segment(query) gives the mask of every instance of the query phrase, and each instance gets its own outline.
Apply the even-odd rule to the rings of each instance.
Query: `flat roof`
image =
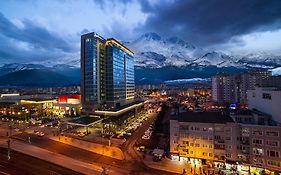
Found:
[[[119,47],[123,50],[127,52],[132,55],[135,53],[128,48],[115,39],[113,38],[109,38],[106,40],[106,44],[110,43],[115,45]]]
[[[21,99],[20,101],[23,103],[41,103],[50,102],[54,102],[57,100],[54,98],[31,98],[29,99]]]
[[[177,114],[179,115],[172,116],[173,121],[174,120],[178,120],[180,122],[187,122],[204,123],[223,123],[234,122],[232,118],[229,116],[225,114],[222,114],[222,112],[184,112],[182,113]]]
[[[76,125],[87,126],[91,125],[102,120],[101,118],[97,117],[81,117],[79,118],[73,119],[68,121],[67,123],[70,124]]]
[[[140,106],[144,104],[143,101],[136,101],[131,103],[118,107],[120,108],[116,108],[105,110],[95,110],[94,113],[100,115],[105,115],[116,116],[123,113],[133,109],[136,107]]]

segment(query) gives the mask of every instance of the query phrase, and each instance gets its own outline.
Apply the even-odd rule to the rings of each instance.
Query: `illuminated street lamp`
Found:
[[[10,144],[11,140],[9,140],[11,139],[7,140],[8,147],[7,158],[9,161],[11,157],[10,156]]]

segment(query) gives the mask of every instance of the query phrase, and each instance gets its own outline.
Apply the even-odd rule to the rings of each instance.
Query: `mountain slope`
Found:
[[[61,86],[77,84],[77,81],[74,80],[70,77],[65,76],[55,72],[45,69],[33,69],[31,70],[22,70],[10,73],[0,76],[0,85],[5,86],[38,86],[42,87],[47,86]]]
[[[215,66],[220,68],[223,67],[229,67],[233,66],[246,69],[247,68],[273,68],[281,65],[281,56],[276,56],[261,52],[248,54],[244,56],[235,56],[215,51],[211,51],[197,47],[177,37],[164,38],[155,33],[146,33],[141,36],[137,39],[130,42],[124,42],[124,44],[135,52],[135,64],[137,67],[148,68],[159,68],[167,66],[172,66],[181,67],[193,65],[194,66]]]

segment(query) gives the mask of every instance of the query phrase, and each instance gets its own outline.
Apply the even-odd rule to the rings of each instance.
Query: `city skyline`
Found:
[[[8,0],[0,3],[0,174],[13,175],[23,174],[46,175],[56,174],[71,175],[89,174],[94,175],[173,175],[177,174],[186,175],[281,175],[281,5],[281,1],[273,0],[91,0]]]

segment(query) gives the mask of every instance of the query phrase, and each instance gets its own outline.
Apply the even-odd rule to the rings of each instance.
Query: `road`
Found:
[[[152,169],[146,166],[141,160],[138,154],[134,148],[136,141],[141,138],[144,133],[148,128],[149,126],[157,116],[157,113],[152,113],[147,121],[133,133],[131,137],[128,139],[123,148],[126,156],[126,160],[118,160],[107,156],[103,156],[99,154],[75,147],[49,139],[46,137],[40,137],[36,135],[28,133],[23,133],[14,135],[15,139],[19,140],[28,147],[28,137],[30,137],[31,142],[31,146],[35,146],[53,153],[74,159],[82,163],[86,163],[101,167],[107,167],[113,171],[110,172],[121,172],[119,171],[125,172],[122,174],[159,174],[163,175],[168,174],[174,174],[158,170]]]
[[[146,122],[144,122],[144,126],[143,124],[139,129],[137,129],[135,133],[134,132],[130,138],[129,136],[129,138],[125,143],[123,150],[125,154],[126,159],[129,160],[139,160],[140,162],[140,157],[138,155],[135,151],[134,147],[136,142],[142,137],[145,132],[153,122],[156,119],[157,115],[156,113],[152,113]]]
[[[0,174],[7,175],[7,174],[12,175],[19,175],[17,174],[26,175],[39,175],[37,174],[44,175],[82,175],[79,173],[62,167],[42,160],[20,153],[19,152],[11,151],[11,158],[8,162],[7,157],[7,149],[5,148],[1,148],[0,146]]]

